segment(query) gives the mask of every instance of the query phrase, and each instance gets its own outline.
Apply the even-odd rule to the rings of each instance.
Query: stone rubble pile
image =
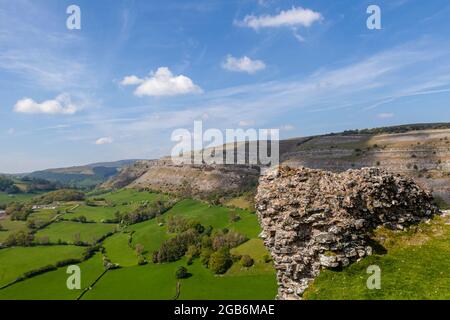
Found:
[[[256,198],[256,207],[259,220],[263,230],[261,236],[273,257],[279,285],[278,299],[300,299],[305,290],[323,268],[335,268],[345,266],[372,253],[372,249],[367,243],[369,232],[380,226],[401,230],[410,225],[428,219],[439,210],[434,206],[432,194],[422,189],[411,179],[376,168],[366,168],[339,173],[303,168],[295,169],[283,166],[270,171],[261,177]]]

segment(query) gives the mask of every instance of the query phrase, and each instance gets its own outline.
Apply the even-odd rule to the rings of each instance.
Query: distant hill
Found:
[[[58,168],[36,171],[31,173],[21,174],[20,176],[24,177],[44,179],[53,182],[57,182],[69,187],[82,188],[91,188],[106,181],[107,180],[118,173],[121,169],[127,166],[133,165],[137,160],[132,159],[130,160],[124,160],[112,162],[104,162],[64,168]]]
[[[395,173],[400,173],[411,177],[424,187],[432,191],[435,196],[450,203],[450,123],[432,123],[428,124],[411,124],[370,129],[353,130],[316,136],[295,138],[280,141],[280,163],[294,167],[304,167],[327,170],[337,172],[365,167],[380,167]],[[107,188],[120,188],[126,186],[133,188],[144,188],[166,192],[184,193],[188,191],[197,196],[226,195],[254,189],[254,179],[259,175],[254,173],[254,166],[250,166],[247,170],[241,166],[173,165],[168,157],[157,161],[138,162],[110,179],[100,187]],[[232,148],[237,152],[245,152],[248,160],[248,149],[241,147],[250,143],[238,143],[240,151],[236,151],[235,144],[217,147],[213,150],[216,155]],[[197,153],[212,154],[212,149],[194,152]],[[193,154],[184,155],[187,161]]]

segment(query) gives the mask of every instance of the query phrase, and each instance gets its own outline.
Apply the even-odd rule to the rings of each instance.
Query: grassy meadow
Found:
[[[36,234],[36,238],[41,239],[44,237],[48,238],[50,243],[54,243],[63,242],[73,244],[78,239],[83,242],[88,243],[95,243],[99,239],[116,229],[116,225],[111,224],[91,223],[82,223],[67,221],[62,221],[58,222],[55,222],[43,229],[38,231]]]
[[[12,282],[25,273],[29,271],[51,265],[63,260],[74,258],[75,259],[80,258],[85,248],[73,246],[37,246],[33,247],[17,247],[1,249],[0,252],[0,288]]]
[[[60,242],[72,244],[76,238],[83,242],[92,243],[109,232],[118,231],[100,243],[103,252],[79,264],[82,272],[82,289],[90,287],[104,270],[102,259],[102,255],[112,263],[119,265],[119,269],[109,270],[83,295],[81,299],[173,299],[176,294],[177,281],[181,281],[179,299],[273,299],[276,294],[276,284],[275,273],[271,263],[264,263],[261,258],[268,253],[257,237],[260,230],[255,214],[246,210],[209,205],[196,200],[182,200],[176,204],[159,219],[153,219],[121,228],[117,225],[101,222],[114,217],[116,211],[127,213],[143,203],[151,203],[161,199],[167,200],[170,196],[153,193],[126,189],[91,197],[95,205],[86,205],[82,203],[60,204],[61,219],[55,219],[57,210],[41,210],[33,213],[28,217],[34,221],[52,221],[49,225],[37,231],[35,237],[39,239],[46,237],[51,245]],[[169,217],[182,216],[189,220],[194,220],[205,226],[210,225],[216,229],[227,228],[244,234],[249,240],[233,250],[240,254],[250,254],[255,261],[255,265],[249,268],[239,268],[237,262],[226,274],[218,276],[195,260],[193,264],[188,266],[185,258],[171,263],[156,264],[151,262],[152,253],[159,248],[164,241],[174,236],[168,232],[165,222]],[[85,248],[71,245],[60,246],[52,245],[21,248],[0,249],[0,261],[16,261],[1,270],[3,284],[9,283],[25,272],[63,260],[79,258]],[[14,284],[0,291],[0,299],[78,299],[82,290],[67,290],[65,282],[68,276],[65,272],[66,268],[59,268]],[[187,279],[179,280],[175,279],[175,271],[182,265],[187,267],[192,276]],[[27,230],[26,222],[10,221],[3,224],[13,230]],[[140,266],[135,248],[139,243],[143,248],[148,264]],[[82,223],[69,220],[83,216],[91,223]],[[240,217],[239,221],[231,222],[229,217],[232,213]]]
[[[39,194],[27,193],[21,193],[13,195],[7,194],[3,192],[0,192],[0,205],[5,205],[12,202],[24,202],[32,199],[32,198],[37,196]]]

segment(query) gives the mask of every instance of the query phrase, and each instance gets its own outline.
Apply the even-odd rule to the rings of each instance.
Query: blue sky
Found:
[[[280,128],[282,138],[340,131],[350,129],[410,123],[450,121],[450,3],[446,0],[391,0],[387,1],[323,0],[297,1],[256,0],[198,1],[122,1],[0,0],[0,145],[3,152],[0,158],[0,172],[25,172],[40,169],[130,158],[154,158],[169,154],[175,143],[170,141],[171,133],[178,128],[191,129],[195,120],[203,120],[205,128]],[[368,30],[366,8],[373,3],[381,8],[382,30]],[[68,30],[66,9],[71,3],[81,7],[81,30]]]

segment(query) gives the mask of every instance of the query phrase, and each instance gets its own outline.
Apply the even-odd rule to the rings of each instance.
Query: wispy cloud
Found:
[[[30,1],[20,0],[11,3],[4,3],[6,8],[0,11],[0,55],[0,69],[17,76],[22,80],[18,83],[24,87],[39,88],[50,91],[54,90],[63,91],[91,87],[95,81],[95,77],[90,76],[90,66],[80,53],[86,44],[84,38],[79,34],[72,32],[63,32],[67,30],[56,27],[52,22],[59,20],[51,11],[46,10],[46,6],[42,6]],[[11,12],[20,12],[20,14],[11,14]],[[46,23],[42,23],[44,18]]]
[[[226,88],[208,92],[201,96],[194,96],[179,106],[161,103],[170,111],[146,113],[134,118],[122,118],[120,113],[127,115],[127,111],[133,110],[137,112],[148,111],[148,107],[136,108],[124,108],[108,113],[108,117],[99,118],[96,122],[90,124],[96,126],[101,125],[101,130],[107,134],[115,134],[132,139],[139,136],[143,138],[151,136],[165,137],[167,145],[168,131],[178,128],[191,126],[194,120],[203,120],[210,126],[217,128],[232,128],[237,125],[244,126],[256,123],[260,126],[269,126],[273,119],[287,113],[304,112],[333,112],[340,109],[351,110],[352,113],[365,113],[369,106],[392,97],[399,97],[406,94],[435,94],[444,90],[441,86],[450,86],[449,70],[450,65],[433,66],[432,62],[438,59],[445,61],[444,57],[450,57],[450,51],[444,48],[437,49],[436,45],[416,42],[380,52],[349,64],[331,68],[322,68],[303,78],[292,78]],[[289,131],[295,128],[291,125],[285,125],[282,130]],[[383,111],[385,120],[394,111]],[[412,75],[405,78],[405,73],[413,70]],[[243,119],[238,124],[235,119]]]
[[[236,58],[230,55],[228,55],[225,62],[223,62],[222,67],[227,70],[237,72],[245,72],[249,74],[253,74],[266,68],[266,64],[260,60],[253,60],[246,56],[240,58]]]
[[[382,119],[389,119],[394,117],[396,115],[393,113],[381,113],[377,115],[377,118]]]
[[[97,139],[95,142],[96,145],[101,145],[110,144],[114,142],[113,138],[109,137],[104,137]]]
[[[319,21],[322,19],[322,15],[318,12],[314,11],[310,9],[305,9],[301,7],[294,7],[290,9],[282,11],[278,14],[274,15],[261,15],[263,16],[248,15],[241,21],[235,21],[235,25],[240,26],[249,27],[258,30],[262,28],[287,27],[292,27],[296,26],[309,27],[314,23]]]

